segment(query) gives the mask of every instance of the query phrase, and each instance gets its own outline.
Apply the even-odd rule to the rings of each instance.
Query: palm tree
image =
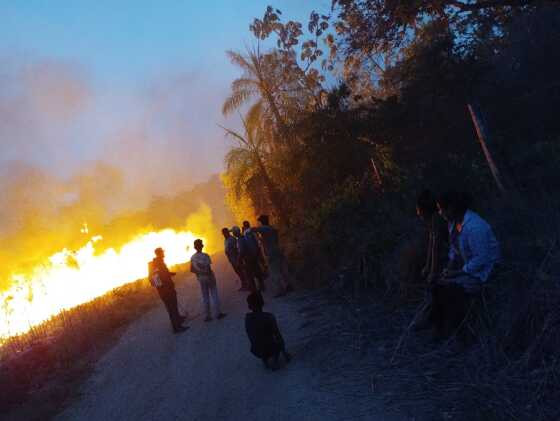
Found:
[[[243,124],[244,134],[241,134],[235,131],[221,126],[225,131],[227,135],[237,141],[238,146],[231,149],[226,156],[225,160],[227,171],[234,181],[234,190],[238,197],[246,188],[247,183],[256,177],[261,177],[268,194],[268,198],[276,213],[287,222],[288,218],[285,205],[280,191],[270,176],[264,161],[267,133],[262,124],[263,119],[259,114],[259,109],[255,108],[251,110],[253,114],[249,113],[247,119],[240,116]]]
[[[282,115],[277,98],[277,94],[282,82],[282,78],[278,77],[274,78],[274,75],[278,76],[279,68],[279,63],[274,57],[273,53],[262,55],[258,46],[252,50],[248,50],[246,54],[233,51],[226,52],[231,62],[241,68],[244,72],[243,76],[233,81],[231,87],[231,93],[224,103],[222,109],[224,115],[230,114],[251,100],[256,99],[252,107],[261,110],[265,113],[269,113],[273,116],[280,131],[286,134],[287,130],[287,124],[284,116]]]

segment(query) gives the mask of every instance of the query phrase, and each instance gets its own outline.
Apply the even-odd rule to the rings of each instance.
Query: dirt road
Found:
[[[99,361],[92,376],[83,387],[80,398],[64,411],[57,419],[94,421],[101,420],[205,420],[267,420],[340,420],[349,419],[386,420],[371,413],[360,414],[351,397],[337,398],[320,388],[320,370],[312,365],[313,358],[301,358],[306,352],[306,325],[298,308],[306,303],[306,294],[298,293],[282,299],[267,299],[266,309],[276,314],[290,351],[295,355],[292,363],[283,369],[275,372],[267,371],[248,351],[249,345],[244,331],[245,295],[237,292],[233,274],[223,261],[216,265],[223,309],[229,315],[223,320],[204,323],[199,315],[189,322],[190,329],[183,334],[173,335],[163,306],[158,307],[130,326],[117,345]],[[176,280],[180,302],[193,316],[201,312],[200,293],[195,278],[181,273]]]

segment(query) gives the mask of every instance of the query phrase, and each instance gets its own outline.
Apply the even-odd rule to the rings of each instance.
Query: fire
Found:
[[[171,229],[141,234],[117,250],[110,248],[97,255],[94,247],[103,240],[100,236],[93,236],[88,243],[77,251],[63,250],[51,256],[47,264],[37,267],[28,275],[17,274],[12,276],[12,287],[0,294],[0,313],[4,313],[4,320],[0,326],[0,342],[8,337],[24,333],[63,311],[87,302],[108,292],[115,288],[147,276],[147,262],[153,258],[153,252],[156,247],[162,247],[165,251],[167,265],[174,265],[188,261],[193,253],[192,244],[197,237],[191,231],[176,231]]]

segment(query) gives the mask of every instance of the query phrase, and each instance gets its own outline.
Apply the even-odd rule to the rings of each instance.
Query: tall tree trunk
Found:
[[[501,193],[506,193],[506,189],[505,189],[499,169],[495,162],[488,145],[487,141],[487,137],[485,129],[474,108],[471,104],[467,104],[468,109],[470,113],[473,123],[475,127],[480,144],[496,184]]]
[[[281,193],[272,180],[268,174],[268,172],[259,154],[255,152],[257,162],[265,184],[269,194],[270,201],[276,212],[286,225],[289,226],[289,216]]]

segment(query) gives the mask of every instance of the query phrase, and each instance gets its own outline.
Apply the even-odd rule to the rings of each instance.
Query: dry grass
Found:
[[[145,280],[126,285],[92,301],[60,314],[23,335],[11,338],[0,349],[0,415],[2,419],[48,420],[60,409],[61,405],[75,394],[80,383],[90,371],[94,363],[118,338],[127,324],[134,320],[157,303],[157,295]]]
[[[384,255],[357,255],[347,267],[331,276],[329,286],[317,306],[325,309],[314,323],[320,326],[310,338],[312,358],[324,358],[323,387],[330,392],[337,393],[350,387],[353,399],[361,400],[364,409],[381,399],[387,407],[415,420],[522,420],[547,421],[560,419],[560,272],[560,218],[555,208],[537,207],[516,197],[515,207],[509,202],[488,204],[489,211],[483,212],[492,222],[502,244],[504,263],[485,292],[483,303],[479,303],[465,322],[465,330],[471,333],[468,345],[455,338],[443,343],[434,342],[430,331],[414,332],[410,323],[418,316],[424,297],[423,285],[403,285],[396,267],[398,263],[393,250],[386,250]]]

